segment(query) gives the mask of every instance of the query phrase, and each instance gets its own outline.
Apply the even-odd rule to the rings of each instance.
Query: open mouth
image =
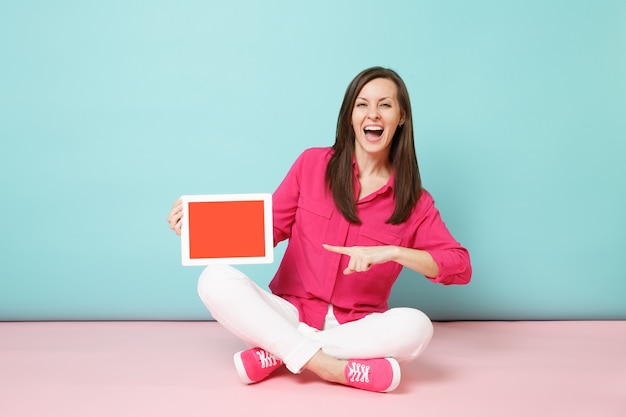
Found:
[[[366,140],[370,140],[372,141],[380,139],[384,131],[383,127],[379,126],[368,126],[364,128],[364,133]]]

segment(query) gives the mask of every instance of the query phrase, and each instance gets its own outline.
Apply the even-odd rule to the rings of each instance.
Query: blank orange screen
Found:
[[[188,202],[189,247],[191,259],[208,258],[265,257],[264,216],[264,201],[217,201],[215,202]]]

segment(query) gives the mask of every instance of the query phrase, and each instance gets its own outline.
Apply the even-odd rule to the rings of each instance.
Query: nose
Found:
[[[368,117],[371,119],[375,119],[379,118],[380,115],[377,107],[375,106],[371,106],[369,109],[368,113]]]

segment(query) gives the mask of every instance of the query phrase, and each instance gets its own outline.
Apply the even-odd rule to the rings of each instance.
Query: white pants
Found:
[[[381,313],[374,313],[358,320],[343,324],[337,322],[330,307],[323,330],[318,330],[299,321],[299,314],[296,307],[284,299],[261,288],[242,272],[230,266],[214,265],[206,268],[200,276],[198,290],[200,297],[215,319],[231,332],[251,346],[262,348],[280,358],[291,372],[298,373],[320,349],[328,355],[341,359],[360,359],[392,357],[401,362],[408,362],[418,357],[428,345],[433,333],[433,327],[429,318],[419,310],[408,308],[393,308]]]

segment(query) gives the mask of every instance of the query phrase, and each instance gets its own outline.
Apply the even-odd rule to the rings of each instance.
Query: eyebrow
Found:
[[[388,99],[389,99],[393,100],[394,98],[390,96],[386,97],[383,97],[378,100],[378,101],[382,101]],[[366,98],[359,96],[356,97],[357,101],[359,99],[363,100],[368,101]]]

